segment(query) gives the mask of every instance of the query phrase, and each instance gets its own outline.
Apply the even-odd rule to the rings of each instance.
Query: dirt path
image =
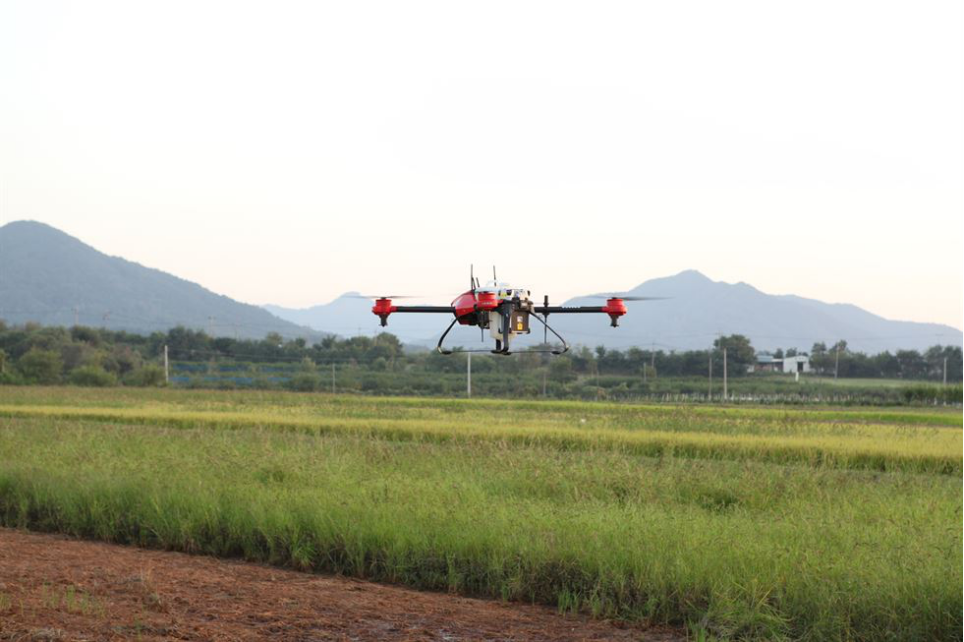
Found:
[[[380,640],[431,641],[494,640],[533,641],[564,640],[640,640],[666,642],[681,639],[676,631],[645,630],[581,618],[561,616],[551,609],[417,591],[344,578],[301,573],[248,563],[66,539],[60,536],[0,529],[0,641],[116,640]]]

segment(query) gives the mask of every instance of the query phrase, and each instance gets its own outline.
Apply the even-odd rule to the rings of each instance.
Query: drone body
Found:
[[[565,340],[547,324],[549,314],[600,313],[609,315],[611,327],[617,327],[619,318],[628,312],[624,301],[648,300],[644,297],[605,296],[606,304],[602,306],[550,306],[546,295],[542,305],[537,305],[530,299],[530,291],[522,288],[516,288],[494,279],[482,287],[474,276],[470,276],[471,288],[458,296],[447,306],[395,306],[390,296],[377,297],[371,312],[379,317],[382,326],[386,326],[390,315],[396,313],[428,313],[451,314],[454,318],[439,340],[437,349],[440,353],[450,354],[454,351],[443,348],[443,342],[455,324],[477,326],[482,330],[488,330],[495,343],[494,354],[510,355],[511,338],[531,332],[530,321],[534,318],[544,326],[544,343],[550,331],[561,342],[562,348],[541,351],[561,354],[570,348]],[[459,350],[459,352],[482,352],[482,350]]]

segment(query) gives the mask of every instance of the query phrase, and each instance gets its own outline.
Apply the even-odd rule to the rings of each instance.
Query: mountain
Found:
[[[759,351],[794,347],[806,351],[818,340],[830,344],[844,338],[851,349],[871,353],[901,349],[925,349],[935,344],[963,345],[964,335],[960,330],[946,325],[889,320],[849,304],[833,304],[791,295],[769,295],[743,282],[734,284],[713,281],[697,271],[689,270],[673,276],[646,281],[628,293],[637,296],[672,297],[663,301],[630,303],[630,312],[621,322],[625,333],[612,333],[606,345],[617,347],[654,343],[667,349],[690,349],[707,347],[718,333],[726,334],[739,333],[748,336]],[[590,319],[582,318],[559,324],[572,332],[601,333],[598,324],[586,323]],[[578,298],[568,303],[575,305],[591,305],[592,300]]]
[[[75,323],[143,333],[168,329],[177,325],[206,330],[214,335],[247,338],[262,338],[271,331],[287,337],[319,338],[320,333],[278,318],[258,306],[244,304],[167,273],[116,257],[111,257],[52,227],[38,222],[18,221],[0,227],[0,318],[9,323],[39,322],[44,325],[70,326]]]
[[[964,336],[960,330],[946,325],[889,320],[849,304],[832,304],[791,295],[769,295],[745,283],[732,284],[714,281],[697,271],[689,270],[672,276],[646,281],[627,293],[638,296],[669,297],[665,300],[628,303],[629,313],[621,319],[619,329],[609,328],[608,319],[601,315],[550,315],[549,323],[573,344],[619,348],[634,346],[672,350],[705,349],[718,333],[747,335],[758,350],[795,347],[807,352],[816,341],[832,344],[843,338],[852,349],[872,353],[902,349],[925,349],[935,344],[962,345]],[[377,324],[368,302],[343,296],[328,304],[301,310],[292,310],[274,306],[268,308],[277,316],[318,329],[347,334],[375,331]],[[438,315],[392,315],[387,329],[407,343],[433,345],[448,321]],[[477,344],[481,335],[476,329],[456,328],[451,335],[453,345]],[[578,297],[564,303],[568,305],[602,305],[599,299]],[[543,336],[536,321],[533,332],[522,344],[531,344]]]

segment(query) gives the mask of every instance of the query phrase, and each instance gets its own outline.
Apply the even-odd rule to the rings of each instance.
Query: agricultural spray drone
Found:
[[[534,318],[542,324],[546,343],[549,331],[560,341],[562,348],[534,351],[561,354],[569,350],[569,346],[563,337],[546,322],[550,314],[573,314],[600,313],[609,315],[611,327],[617,327],[619,319],[627,313],[625,302],[655,300],[662,298],[615,295],[595,295],[589,298],[605,299],[605,306],[549,306],[548,296],[544,297],[542,306],[536,305],[530,298],[530,290],[512,287],[506,283],[498,281],[493,267],[493,280],[482,286],[470,270],[470,289],[457,297],[448,306],[393,305],[393,299],[408,298],[400,296],[363,296],[376,300],[371,311],[380,318],[381,326],[386,326],[390,315],[398,313],[449,314],[455,317],[438,340],[437,351],[443,354],[451,354],[455,352],[490,352],[486,350],[450,350],[442,347],[446,337],[456,324],[479,327],[483,334],[487,328],[495,343],[494,354],[510,355],[510,339],[517,336],[530,333],[530,319]]]

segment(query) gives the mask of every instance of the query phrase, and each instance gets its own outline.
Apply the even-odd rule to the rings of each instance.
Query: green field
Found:
[[[768,639],[945,640],[962,638],[962,418],[959,410],[637,406],[604,403],[374,398],[265,392],[52,388],[0,388],[0,523],[126,543],[252,559],[309,570],[331,571],[437,590],[551,604],[565,610],[682,626],[716,638]]]

